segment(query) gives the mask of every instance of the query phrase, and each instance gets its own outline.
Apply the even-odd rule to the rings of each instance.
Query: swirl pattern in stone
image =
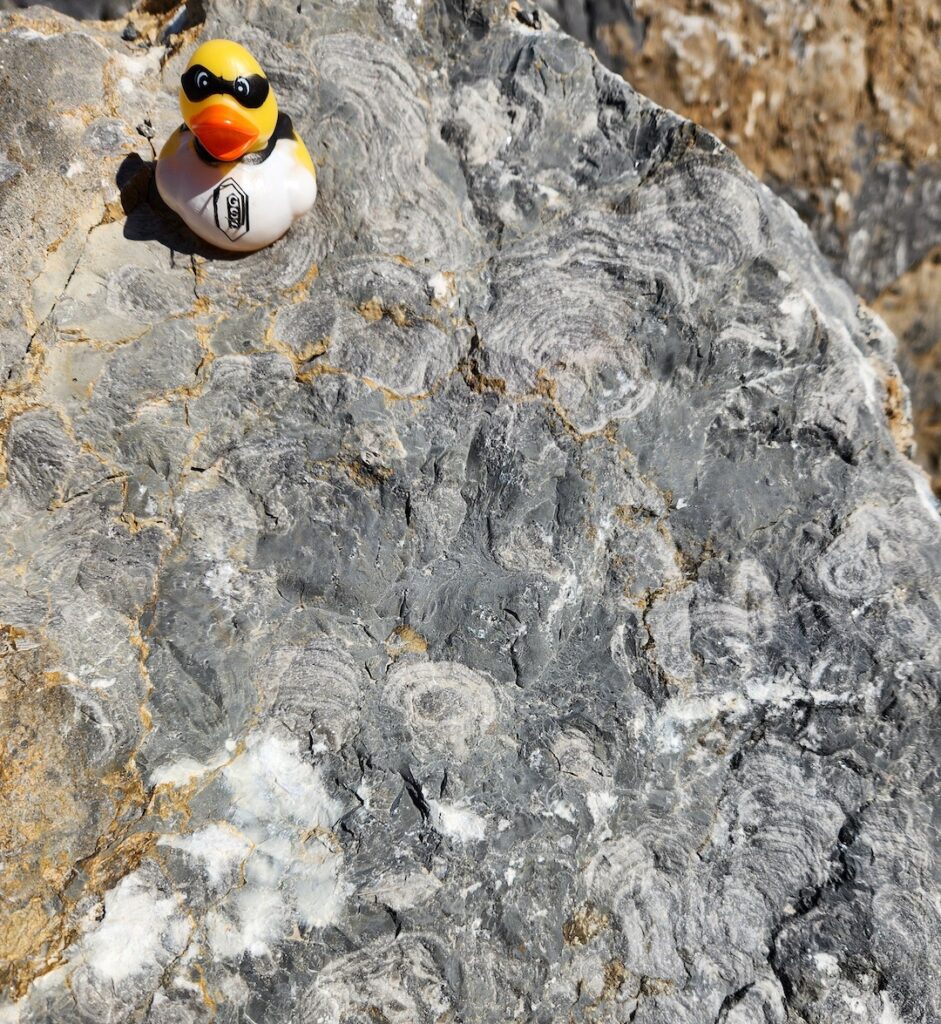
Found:
[[[204,0],[206,23],[175,36],[179,22],[137,10],[137,41],[113,24],[75,24],[45,11],[0,15],[0,285],[0,442],[0,1024],[559,1024],[563,1022],[923,1024],[940,1020],[937,697],[941,666],[941,524],[924,480],[895,448],[886,409],[899,410],[891,337],[830,272],[799,221],[707,133],[650,103],[532,12],[487,2]],[[256,52],[319,165],[317,206],[270,250],[233,260],[205,250],[161,209],[150,187],[148,135],[163,139],[177,124],[175,83],[197,38],[233,36]]]

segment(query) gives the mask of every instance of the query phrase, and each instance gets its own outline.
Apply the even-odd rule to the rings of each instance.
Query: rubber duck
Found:
[[[225,250],[248,252],[265,247],[283,235],[294,221],[312,207],[317,193],[316,172],[308,151],[294,130],[290,117],[279,111],[272,87],[259,64],[243,46],[227,40],[207,41],[194,52],[181,79],[179,101],[184,123],[165,143],[156,162],[156,183],[160,196],[198,236]]]

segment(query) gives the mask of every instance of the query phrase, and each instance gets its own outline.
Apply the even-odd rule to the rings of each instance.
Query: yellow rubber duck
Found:
[[[184,124],[172,134],[160,152],[156,167],[156,184],[161,197],[199,237],[223,249],[247,252],[267,246],[286,232],[294,220],[311,209],[317,194],[316,172],[308,151],[294,130],[290,118],[278,110],[274,94],[260,65],[244,47],[228,40],[212,40],[197,48],[181,78],[179,101]]]

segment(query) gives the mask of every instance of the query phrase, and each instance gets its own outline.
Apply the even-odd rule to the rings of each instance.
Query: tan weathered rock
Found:
[[[900,341],[898,356],[903,375],[910,386],[914,434],[917,439],[919,460],[932,477],[936,491],[941,494],[941,249],[935,250],[885,289],[874,301],[873,307],[893,329]]]

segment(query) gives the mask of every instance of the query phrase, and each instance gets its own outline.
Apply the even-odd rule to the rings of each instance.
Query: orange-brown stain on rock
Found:
[[[401,624],[394,629],[385,642],[385,648],[390,657],[394,659],[408,653],[423,654],[427,652],[428,644],[424,637],[414,629],[406,624]]]
[[[609,916],[599,911],[589,904],[585,904],[563,925],[562,932],[566,944],[573,946],[580,946],[585,945],[607,928],[609,924]]]
[[[941,124],[941,49],[928,43],[938,35],[938,4],[925,0],[897,3],[892,0],[873,0],[865,4],[811,4],[787,0],[734,0],[719,7],[710,0],[635,0],[635,17],[646,26],[641,49],[623,22],[599,27],[598,38],[630,83],[662,105],[678,111],[719,134],[756,174],[803,186],[832,185],[834,178],[849,186],[855,179],[856,133],[861,124],[878,144],[879,155],[915,162],[936,158]]]
[[[51,969],[79,930],[69,889],[80,874],[82,890],[102,892],[135,867],[153,843],[152,837],[128,834],[144,803],[144,793],[134,772],[122,771],[102,779],[85,758],[86,745],[70,736],[80,718],[78,704],[52,666],[56,656],[42,635],[32,636],[10,625],[0,625],[0,840],[3,898],[0,902],[0,993],[19,998],[33,979]]]
[[[911,384],[913,428],[917,444],[916,459],[931,477],[935,492],[941,497],[941,299],[941,247],[932,252],[883,291],[873,303],[873,308],[888,324],[900,341],[899,357],[903,373]],[[886,405],[891,406],[892,398],[889,394]],[[890,407],[887,413],[892,423]]]

